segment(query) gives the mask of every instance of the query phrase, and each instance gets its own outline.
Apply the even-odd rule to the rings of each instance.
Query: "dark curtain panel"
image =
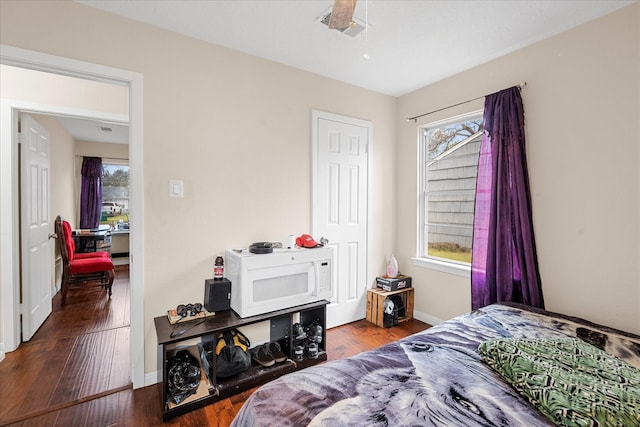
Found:
[[[80,218],[80,228],[85,229],[93,229],[98,227],[101,214],[102,194],[101,179],[103,174],[102,165],[102,159],[95,157],[84,157],[82,165],[81,174],[82,178],[81,191]]]
[[[525,150],[524,113],[519,87],[514,87],[487,96],[485,101],[484,118],[484,134],[480,151],[476,191],[471,282],[472,310],[494,303],[506,301],[522,303],[534,307],[544,308],[533,229],[530,191]]]

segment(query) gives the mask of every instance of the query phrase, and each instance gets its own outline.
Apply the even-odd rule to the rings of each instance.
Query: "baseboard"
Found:
[[[144,387],[148,386],[153,385],[159,382],[158,379],[158,371],[155,371],[151,372],[145,373],[144,380]]]
[[[122,257],[118,258],[112,258],[112,261],[114,265],[128,265],[129,263],[129,258],[127,257]]]
[[[444,322],[445,321],[429,314],[423,312],[417,311],[414,310],[414,318],[421,321],[431,325],[434,326]]]
[[[0,363],[4,360],[5,356],[4,345],[3,341],[1,344],[0,342]]]

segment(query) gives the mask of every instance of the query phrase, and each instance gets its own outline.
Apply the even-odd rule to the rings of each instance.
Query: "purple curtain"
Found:
[[[472,310],[497,302],[516,302],[540,308],[544,307],[533,229],[531,203],[525,148],[524,115],[522,100],[518,86],[486,96],[484,118],[484,134],[480,150],[476,190],[471,282]]]
[[[81,174],[82,179],[81,190],[80,219],[80,228],[85,229],[91,229],[98,228],[101,214],[102,194],[101,178],[103,174],[102,165],[102,159],[95,157],[84,157],[82,165]]]

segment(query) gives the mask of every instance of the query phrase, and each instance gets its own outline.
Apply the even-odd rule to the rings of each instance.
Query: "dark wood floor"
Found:
[[[117,266],[112,298],[108,298],[106,291],[99,287],[68,291],[66,306],[61,306],[61,294],[57,294],[52,300],[53,312],[28,343],[22,344],[16,351],[8,353],[0,365],[0,426],[31,418],[117,391],[130,389],[130,344],[129,340],[130,318],[129,272],[126,266]]]
[[[17,351],[7,354],[7,359],[0,364],[0,426],[217,426],[228,426],[253,390],[244,392],[163,423],[161,418],[160,387],[155,385],[133,391],[129,385],[128,294],[125,302],[115,298],[118,292],[128,292],[128,269],[119,269],[114,287],[113,298],[106,309],[104,302],[95,304],[98,311],[102,310],[103,316],[92,316],[80,311],[88,311],[89,307],[76,306],[79,313],[74,321],[57,312],[55,299],[53,316],[60,316],[56,326],[45,324],[30,343],[25,344]],[[363,320],[326,331],[328,361],[351,356],[428,328],[427,324],[413,319],[386,330]],[[104,354],[126,352],[125,357],[111,357],[112,366],[103,366],[109,361],[103,360],[88,363],[72,362],[73,348],[83,349],[90,359],[103,359]],[[68,295],[68,306],[85,298],[79,294],[75,297]],[[98,339],[102,334],[108,334],[112,338]],[[117,284],[126,284],[126,291],[121,289]],[[112,349],[107,343],[114,340]],[[83,337],[90,334],[96,338]],[[62,363],[66,356],[69,362]],[[123,315],[121,309],[128,314]]]

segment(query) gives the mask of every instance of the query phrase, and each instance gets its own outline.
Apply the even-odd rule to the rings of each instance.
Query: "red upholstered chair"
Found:
[[[73,285],[95,283],[105,288],[108,292],[110,298],[112,294],[112,286],[115,276],[113,263],[108,253],[104,252],[98,252],[90,254],[76,254],[70,224],[59,216],[55,219],[55,231],[60,243],[60,250],[63,262],[63,269],[61,289],[62,295],[62,304],[66,303],[66,295],[69,287]]]
[[[75,242],[73,238],[72,231],[71,227],[68,221],[62,219],[62,224],[64,235],[69,251],[69,253],[73,254],[73,259],[80,259],[98,257],[110,257],[109,253],[104,251],[92,252],[80,253],[76,253],[76,249]]]

